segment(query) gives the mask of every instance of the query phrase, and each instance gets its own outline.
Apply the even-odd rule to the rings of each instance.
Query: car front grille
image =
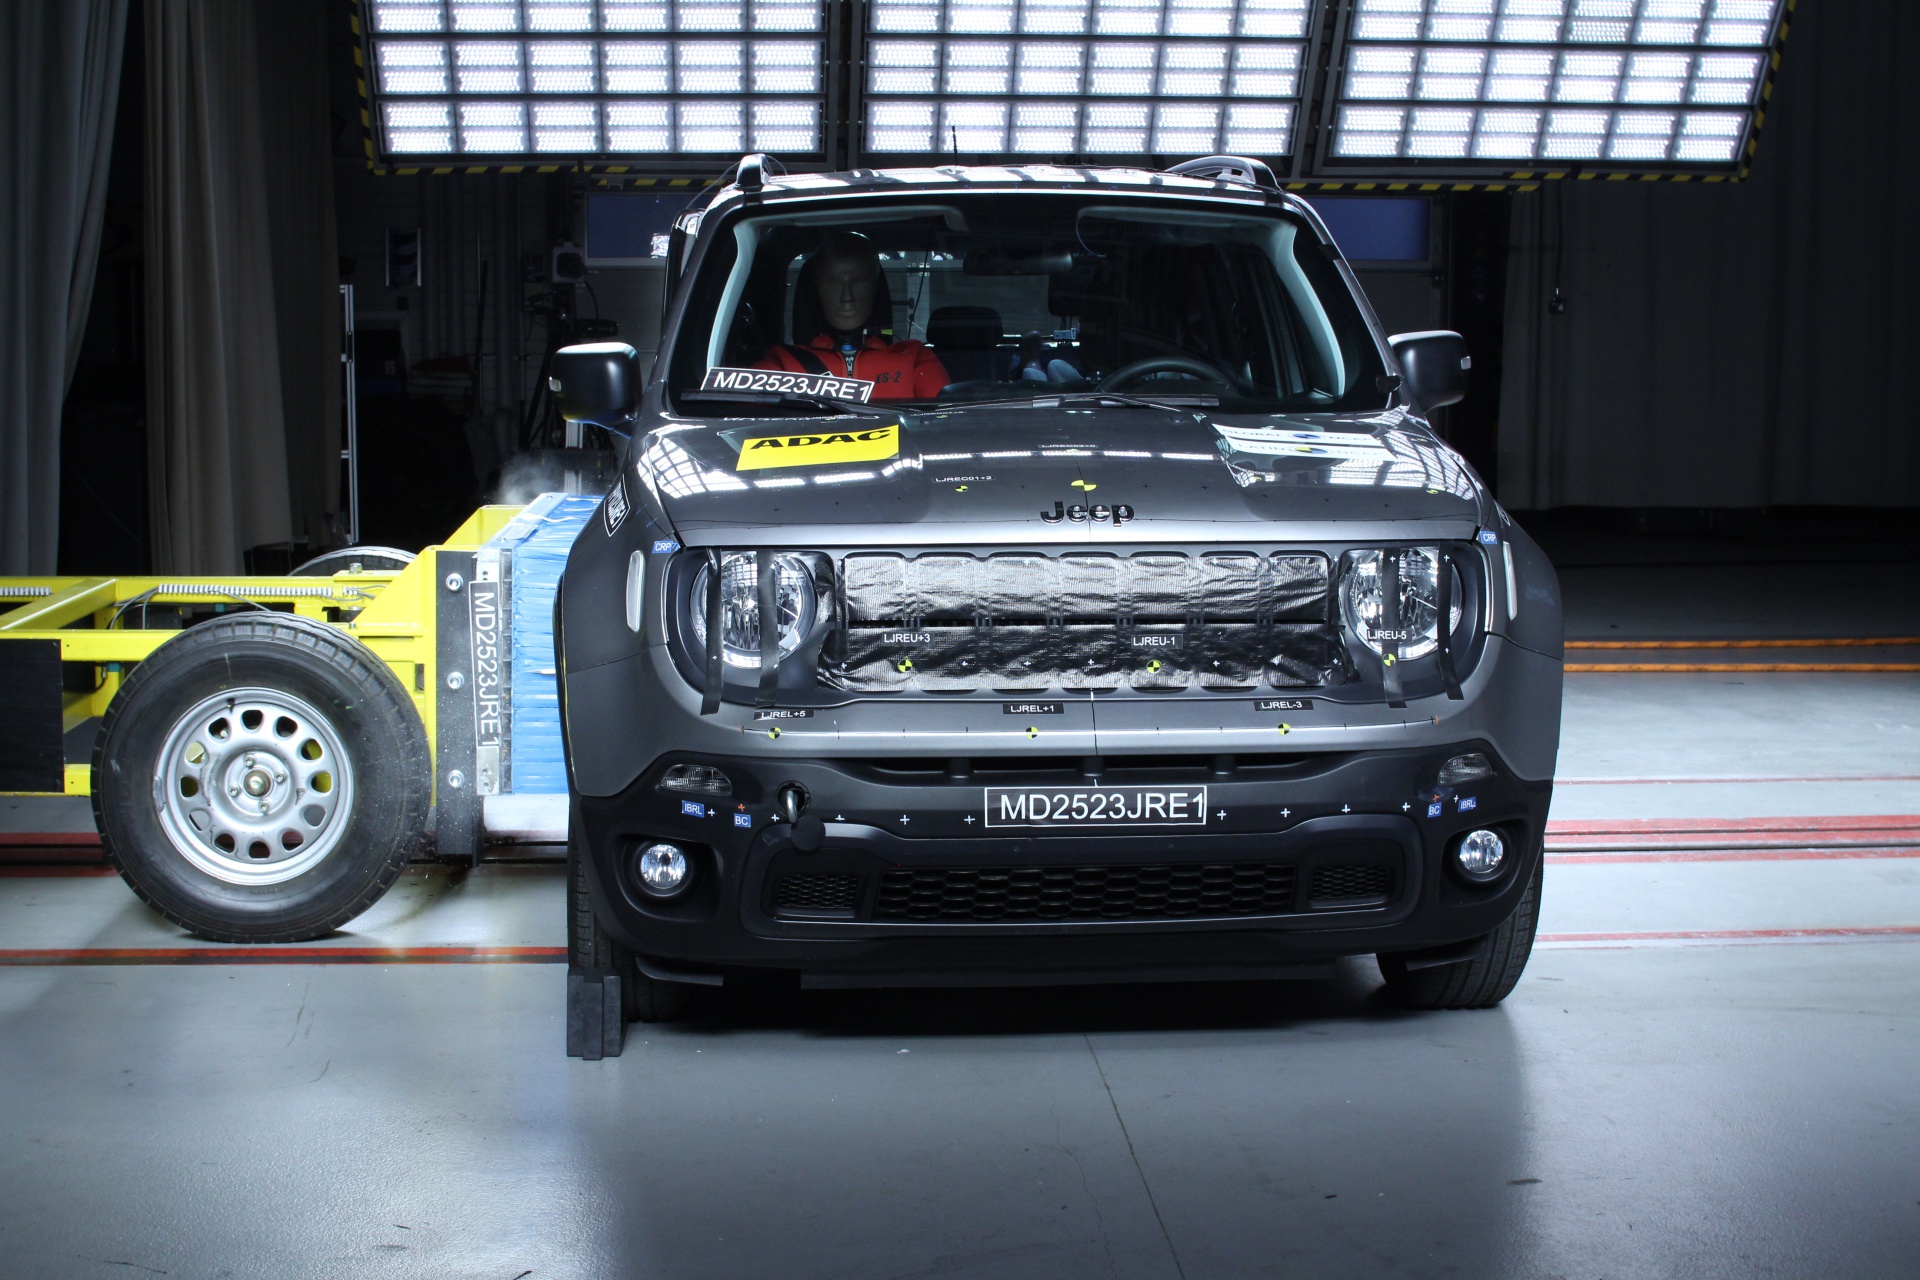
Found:
[[[890,921],[1012,922],[1058,920],[1157,920],[1280,914],[1293,910],[1295,867],[1285,864],[1239,863],[1188,865],[1104,865],[1056,867],[987,867],[898,869],[882,872],[873,919]]]
[[[1320,553],[1175,552],[1049,554],[1021,550],[982,556],[961,553],[854,553],[839,564],[841,634],[821,654],[822,683],[853,692],[1068,689],[1305,688],[1328,683],[1339,653],[1329,614],[1330,561]]]
[[[1317,867],[1312,874],[1310,899],[1314,907],[1374,905],[1385,901],[1391,893],[1394,872],[1390,866],[1378,864],[1336,864]]]
[[[783,915],[849,915],[857,905],[860,877],[853,874],[799,874],[781,877],[775,885],[774,900],[776,912]]]

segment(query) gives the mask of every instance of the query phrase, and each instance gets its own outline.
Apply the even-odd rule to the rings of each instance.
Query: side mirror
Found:
[[[554,353],[550,367],[549,388],[564,420],[616,428],[633,417],[638,411],[642,381],[639,358],[634,348],[624,343],[608,342],[565,346]]]
[[[1401,367],[1405,388],[1422,409],[1431,410],[1459,402],[1466,394],[1471,363],[1463,336],[1453,331],[1421,331],[1390,336],[1389,343]]]

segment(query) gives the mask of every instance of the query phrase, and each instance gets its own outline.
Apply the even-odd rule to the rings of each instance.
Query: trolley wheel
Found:
[[[424,729],[402,685],[376,656],[337,628],[288,614],[259,612],[198,624],[164,645],[131,672],[103,718],[93,756],[93,807],[107,857],[139,896],[163,916],[205,939],[240,943],[298,942],[326,935],[366,910],[392,885],[423,838],[431,799],[430,753]]]
[[[330,576],[343,571],[391,571],[403,569],[416,558],[415,553],[395,548],[376,546],[350,546],[326,552],[307,561],[292,570],[290,576]]]

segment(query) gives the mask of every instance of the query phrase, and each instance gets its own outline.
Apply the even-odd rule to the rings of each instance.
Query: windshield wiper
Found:
[[[690,402],[724,402],[809,408],[840,415],[899,419],[904,416],[902,411],[830,397],[781,392],[723,391],[696,390],[682,393],[678,399]]]
[[[1065,407],[1138,407],[1172,409],[1219,406],[1219,396],[1209,393],[1174,394],[1152,399],[1122,394],[1089,391],[1085,392],[1053,392],[1029,396],[996,397],[991,399],[938,401],[931,407],[932,411],[942,413],[980,408],[999,408],[1018,406],[1050,408]]]
[[[1216,407],[1220,404],[1220,396],[1210,393],[1179,393],[1153,398],[1098,391],[1062,394],[1057,399],[1060,407],[1099,407],[1103,406],[1165,408]]]

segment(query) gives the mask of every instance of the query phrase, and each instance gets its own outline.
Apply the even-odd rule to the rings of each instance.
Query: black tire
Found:
[[[416,558],[416,553],[395,548],[375,546],[350,546],[326,552],[307,561],[292,570],[290,576],[330,576],[343,571],[391,572],[404,568]]]
[[[1376,960],[1389,992],[1404,1006],[1426,1010],[1491,1008],[1511,994],[1527,965],[1535,936],[1541,888],[1541,871],[1537,863],[1531,879],[1513,914],[1485,940],[1481,951],[1470,961],[1417,969],[1408,969],[1404,958],[1391,954],[1380,954]]]
[[[431,808],[430,752],[424,728],[403,686],[378,657],[338,628],[295,616],[261,611],[192,626],[132,670],[104,716],[93,754],[93,808],[107,858],[140,897],[166,918],[205,939],[234,943],[291,943],[325,936],[368,909],[392,885],[420,844]],[[230,693],[270,707],[275,697],[313,728],[258,748],[263,771],[282,772],[258,804],[281,806],[261,824],[285,822],[281,853],[254,839],[252,856],[278,860],[279,882],[264,882],[276,864],[248,862],[227,833],[227,850],[218,850],[222,800],[209,789],[203,813],[205,839],[192,839],[203,823],[167,807],[175,787],[188,795],[184,778],[161,779],[162,753],[183,740],[201,747],[206,777],[243,768],[251,792],[254,755],[243,764],[226,758],[239,748],[193,743],[195,735],[216,742],[219,720],[200,727],[195,711]],[[283,718],[246,728],[261,738],[295,721]],[[252,717],[231,695],[226,702],[236,721]],[[319,772],[295,776],[303,768],[334,769],[323,781]],[[330,811],[311,804],[333,792]],[[169,755],[169,777],[183,766]],[[325,812],[316,830],[309,815]]]
[[[639,971],[632,955],[606,932],[594,910],[587,878],[586,857],[577,816],[570,823],[568,847],[568,933],[570,974],[618,976],[621,986],[623,1008],[626,1020],[651,1023],[676,1020],[686,1014],[692,1002],[692,987],[688,984],[657,980]]]

